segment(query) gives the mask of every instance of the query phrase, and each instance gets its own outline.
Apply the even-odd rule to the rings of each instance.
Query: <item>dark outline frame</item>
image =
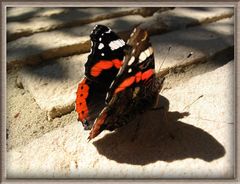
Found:
[[[1,182],[6,183],[13,182],[24,183],[28,182],[32,183],[41,182],[53,183],[62,181],[67,183],[79,181],[83,183],[92,182],[112,182],[116,183],[125,182],[142,183],[147,181],[155,182],[153,183],[164,182],[179,183],[192,182],[190,183],[211,182],[213,183],[218,182],[232,182],[236,183],[240,182],[240,173],[239,169],[240,161],[238,157],[240,154],[240,150],[239,146],[240,141],[240,137],[238,134],[239,130],[239,126],[237,122],[240,120],[240,116],[237,112],[239,107],[240,101],[240,94],[239,92],[240,88],[239,83],[240,77],[240,73],[238,70],[239,66],[239,60],[240,50],[238,46],[240,42],[239,36],[240,32],[239,20],[240,18],[240,1],[223,1],[225,0],[217,1],[193,1],[189,0],[185,1],[182,0],[178,1],[161,1],[157,0],[149,1],[138,0],[134,1],[133,0],[129,1],[121,0],[107,1],[103,0],[97,1],[79,0],[81,1],[73,0],[67,3],[67,0],[51,1],[44,0],[40,1],[34,1],[28,0],[24,1],[8,0],[4,0],[1,3],[1,41],[2,45],[1,52],[1,56],[2,60],[0,74],[1,72],[1,90],[0,88],[1,96],[1,113],[0,117],[1,123],[0,127],[1,141],[1,154],[0,158],[1,168]],[[8,179],[5,166],[6,162],[6,128],[6,108],[7,104],[5,99],[7,93],[6,90],[6,34],[5,30],[6,20],[6,6],[17,6],[21,5],[34,6],[40,6],[47,2],[49,6],[59,6],[60,2],[62,4],[60,6],[100,6],[120,6],[124,7],[131,6],[147,6],[151,7],[158,6],[186,6],[184,7],[191,6],[227,6],[234,7],[235,24],[234,33],[234,54],[235,78],[234,85],[235,89],[234,94],[235,101],[234,108],[235,117],[234,118],[235,122],[234,126],[235,130],[234,140],[235,148],[234,152],[235,152],[234,158],[235,162],[234,169],[234,177],[231,179],[165,179],[136,179],[115,179],[117,180],[109,179],[49,179]]]

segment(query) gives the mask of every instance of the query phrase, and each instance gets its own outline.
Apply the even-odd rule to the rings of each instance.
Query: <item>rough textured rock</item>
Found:
[[[74,111],[69,114],[62,116],[51,121],[47,120],[47,112],[41,109],[33,97],[29,92],[24,89],[17,87],[16,84],[17,77],[18,75],[17,70],[12,70],[7,72],[7,92],[6,99],[7,103],[6,116],[7,121],[6,125],[7,151],[27,144],[36,138],[40,137],[46,133],[55,129],[59,127],[62,127],[69,124],[69,122],[76,120],[76,115]]]
[[[234,32],[233,22],[233,18],[227,18],[213,23],[182,30],[172,32],[159,36],[155,36],[151,37],[153,47],[155,52],[156,68],[159,68],[163,61],[165,57],[167,57],[162,67],[162,70],[171,67],[178,65],[186,65],[189,63],[199,62],[199,60],[204,60],[209,57],[221,51],[230,47],[233,47],[234,43],[233,30]],[[187,58],[190,53],[192,53],[191,57]],[[168,54],[169,47],[171,48]]]
[[[89,50],[90,45],[85,42],[89,40],[88,36],[95,24],[102,24],[110,26],[113,30],[117,32],[131,30],[131,28],[141,23],[151,32],[154,34],[159,34],[164,32],[204,23],[212,22],[227,17],[231,17],[233,14],[233,8],[207,8],[203,9],[199,8],[177,8],[173,10],[164,12],[157,12],[151,17],[143,17],[139,15],[133,15],[100,21],[85,25],[66,29],[61,29],[54,31],[35,34],[31,36],[21,38],[15,41],[8,43],[7,50],[7,57],[8,65],[20,63],[34,63],[38,61],[85,52]],[[13,30],[15,30],[13,25]]]
[[[167,79],[167,84],[162,93],[161,102],[168,110],[166,119],[162,110],[146,112],[135,121],[122,128],[117,131],[110,133],[106,130],[92,142],[87,142],[88,131],[84,131],[81,125],[75,122],[46,134],[23,147],[9,151],[7,155],[7,169],[8,177],[48,177],[52,178],[61,177],[94,178],[177,178],[233,178],[233,120],[234,114],[232,110],[234,105],[233,96],[233,60],[220,67],[215,65],[212,68],[206,64],[181,74],[170,75]],[[181,113],[185,111],[190,112],[189,117],[183,117]],[[140,119],[140,128],[136,132],[136,124]],[[200,95],[204,95],[199,100],[195,101]]]
[[[7,29],[8,41],[12,41],[19,38],[24,36],[28,36],[38,32],[52,31],[57,29],[73,27],[80,26],[86,24],[103,20],[108,19],[130,15],[140,15],[144,17],[151,16],[157,11],[165,11],[170,8],[159,8],[161,7],[155,8],[151,7],[145,8],[119,8],[107,7],[105,8],[56,8],[58,9],[52,8],[36,8],[35,12],[33,7],[28,10],[24,8],[17,9],[15,14],[10,8],[8,13],[9,14],[8,20],[15,20],[14,22],[9,22]],[[28,17],[27,21],[22,21],[21,20]],[[34,17],[30,17],[28,14],[32,15]],[[20,20],[20,22],[15,22],[16,20]],[[15,17],[19,14],[18,18]]]
[[[41,66],[34,69],[22,70],[20,73],[19,82],[22,83],[23,87],[31,93],[40,107],[42,109],[48,112],[48,118],[51,119],[57,116],[68,113],[74,109],[75,92],[77,85],[83,74],[84,69],[83,66],[87,59],[87,54],[75,56],[52,61],[53,64],[45,66]],[[171,68],[177,65],[186,65],[190,63],[196,63],[202,61],[219,52],[232,46],[233,46],[233,30],[232,19],[227,19],[210,24],[173,32],[168,34],[155,36],[151,38],[155,54],[156,69],[158,70],[160,65],[166,56],[166,53],[170,45],[172,47],[163,66],[162,70]],[[193,51],[193,55],[189,58],[186,57]]]
[[[120,31],[127,30],[132,26],[137,24],[141,22],[144,18],[138,15],[132,15],[130,16],[122,17],[93,23],[73,28],[57,30],[51,32],[37,33],[31,36],[21,38],[13,42],[9,42],[7,46],[7,62],[14,62],[18,61],[21,62],[25,58],[34,56],[41,60],[42,55],[40,54],[44,51],[65,46],[68,46],[81,43],[83,44],[89,40],[89,34],[92,30],[96,24],[101,24],[110,26],[113,30]],[[48,57],[43,59],[49,59]]]
[[[9,24],[11,22],[22,21],[33,18],[34,17],[49,17],[58,15],[67,11],[68,11],[68,9],[62,8],[47,8],[27,7],[16,7],[12,8],[10,6],[7,10],[7,20]]]
[[[77,85],[83,76],[84,72],[84,65],[87,59],[87,54],[79,55],[63,58],[53,62],[52,64],[42,66],[34,67],[27,67],[23,69],[19,72],[18,86],[22,86],[31,93],[34,98],[41,109],[47,112],[47,115],[49,120],[57,116],[71,112],[74,108],[75,103],[75,94],[77,90]]]

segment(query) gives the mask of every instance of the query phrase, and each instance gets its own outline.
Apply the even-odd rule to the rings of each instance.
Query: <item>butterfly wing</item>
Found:
[[[132,120],[138,113],[144,111],[148,107],[153,104],[158,94],[159,90],[158,86],[155,86],[156,82],[156,79],[154,71],[154,62],[153,49],[151,46],[147,32],[143,30],[138,27],[134,29],[127,43],[131,46],[131,47],[125,57],[123,65],[119,71],[115,79],[112,83],[106,97],[106,101],[108,105],[103,109],[99,116],[95,121],[92,129],[89,136],[89,139],[93,139],[95,137],[105,129],[113,130],[126,124]]]
[[[86,77],[96,82],[101,83],[107,87],[109,87],[110,84],[116,75],[119,69],[122,65],[124,54],[125,42],[119,37],[109,28],[105,26],[101,25],[97,25],[93,30],[91,34],[90,33],[91,43],[91,51],[88,57],[88,59],[85,65],[85,73]]]
[[[119,69],[122,65],[124,53],[125,42],[120,38],[109,28],[105,26],[101,25],[96,25],[92,32],[90,36],[91,40],[91,50],[87,61],[85,65],[85,75],[79,84],[76,95],[76,110],[78,114],[78,120],[82,122],[85,129],[90,129],[93,123],[93,122],[105,105],[104,99],[108,89],[111,83],[114,79]]]

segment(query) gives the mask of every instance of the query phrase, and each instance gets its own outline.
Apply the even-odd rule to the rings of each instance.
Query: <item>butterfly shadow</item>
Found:
[[[198,158],[210,162],[225,155],[225,149],[216,139],[205,131],[189,124],[180,121],[178,120],[189,114],[186,112],[168,112],[169,101],[161,95],[159,103],[164,104],[164,109],[152,110],[138,116],[134,121],[123,127],[113,132],[106,135],[100,139],[93,142],[99,153],[105,156],[109,159],[114,160],[120,163],[126,163],[136,165],[144,165],[158,161],[162,161],[171,162],[176,160],[180,160],[188,158]]]

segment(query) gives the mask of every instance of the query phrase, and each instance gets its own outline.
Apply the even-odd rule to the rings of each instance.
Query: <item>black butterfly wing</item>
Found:
[[[108,105],[103,109],[99,116],[95,121],[92,129],[89,136],[89,139],[93,139],[95,137],[105,129],[113,130],[124,125],[132,120],[135,116],[135,115],[144,110],[151,105],[152,105],[159,91],[155,87],[155,83],[154,62],[153,49],[151,46],[147,32],[143,30],[139,28],[135,28],[129,39],[127,43],[131,46],[128,51],[124,59],[124,63],[117,75],[115,79],[112,83],[106,97],[106,101]]]
[[[107,92],[111,83],[114,79],[119,69],[122,65],[124,53],[125,42],[120,38],[109,28],[105,26],[101,25],[97,25],[93,30],[90,36],[92,45],[90,55],[89,53],[88,59],[85,65],[85,75],[79,84],[76,95],[76,110],[78,114],[78,120],[82,122],[85,129],[91,129],[93,122],[105,105],[104,101]]]
[[[88,57],[88,59],[85,65],[85,73],[86,77],[96,82],[101,83],[106,87],[108,88],[110,84],[115,77],[118,72],[119,68],[122,66],[124,54],[125,42],[116,34],[109,28],[103,25],[97,25],[95,27],[90,35],[91,41],[91,51]]]

